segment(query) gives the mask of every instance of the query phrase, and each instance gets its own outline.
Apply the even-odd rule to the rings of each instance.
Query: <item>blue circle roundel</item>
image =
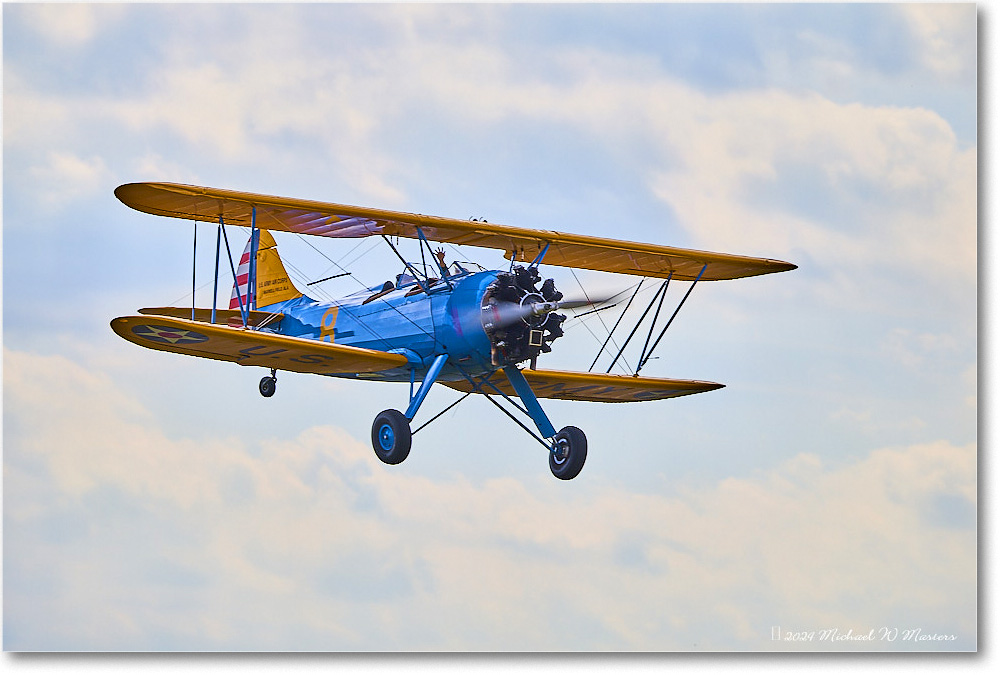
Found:
[[[183,345],[200,343],[208,340],[207,336],[196,332],[184,329],[153,325],[137,325],[132,328],[132,332],[139,337],[149,341],[166,344]]]

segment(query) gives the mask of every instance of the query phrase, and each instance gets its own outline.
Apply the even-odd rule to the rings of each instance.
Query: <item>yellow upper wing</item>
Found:
[[[522,373],[537,397],[581,401],[612,402],[628,402],[664,399],[709,391],[724,387],[724,385],[712,382],[591,373],[524,369]],[[494,372],[488,382],[509,396],[516,395],[507,378],[500,372]],[[441,383],[456,390],[467,392],[475,390],[467,380]],[[487,384],[482,384],[480,393],[495,393],[494,389]]]
[[[237,363],[241,365],[260,366],[287,371],[325,375],[384,371],[407,365],[407,359],[402,355],[275,334],[163,316],[130,316],[113,319],[111,328],[122,338],[148,348]]]
[[[417,238],[419,228],[428,240],[504,250],[505,257],[530,262],[548,244],[544,264],[652,277],[694,280],[705,266],[702,280],[723,280],[791,270],[797,266],[782,261],[692,250],[596,237],[522,228],[483,222],[429,216],[169,183],[137,183],[119,186],[114,193],[125,204],[140,211],[157,215],[213,222],[223,218],[226,224],[249,226],[255,212],[257,226],[266,229],[334,237],[362,237],[381,234]]]

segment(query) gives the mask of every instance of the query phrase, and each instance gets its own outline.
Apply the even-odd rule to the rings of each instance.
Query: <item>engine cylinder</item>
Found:
[[[551,279],[546,280],[541,289],[535,287],[540,278],[536,268],[515,266],[510,273],[498,272],[495,280],[486,287],[481,304],[481,323],[491,345],[490,359],[493,366],[501,366],[533,360],[540,354],[551,351],[551,343],[563,334],[561,326],[566,316],[549,311],[538,312],[538,307],[562,298]]]

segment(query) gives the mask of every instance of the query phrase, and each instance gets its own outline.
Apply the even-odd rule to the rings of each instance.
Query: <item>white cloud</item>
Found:
[[[813,96],[798,96],[774,92],[752,92],[711,99],[688,98],[664,123],[664,132],[680,158],[679,168],[658,172],[652,188],[675,209],[684,227],[704,245],[793,257],[793,252],[806,252],[827,274],[858,273],[865,269],[887,268],[941,283],[971,285],[976,277],[976,211],[975,150],[961,151],[946,123],[930,111],[841,105]]]
[[[961,377],[964,384],[971,393],[964,399],[966,406],[971,410],[978,410],[978,366],[975,364],[969,366],[962,372]]]
[[[954,334],[916,333],[908,329],[896,328],[883,340],[882,350],[886,355],[910,369],[925,367],[928,361],[940,360],[942,356],[951,356],[959,351],[959,342]]]
[[[291,165],[301,169],[316,162],[327,171],[330,164],[338,174],[330,176],[376,199],[391,203],[399,199],[399,191],[386,180],[392,161],[378,149],[377,137],[382,120],[376,112],[385,107],[385,83],[367,72],[363,54],[331,52],[316,56],[303,46],[312,39],[302,34],[306,26],[278,18],[280,31],[269,25],[257,27],[269,35],[267,49],[261,49],[254,29],[246,37],[223,43],[219,52],[191,52],[184,39],[167,47],[168,59],[148,77],[153,86],[122,100],[92,101],[92,113],[121,121],[129,130],[146,136],[164,130],[203,153],[231,163],[252,161],[272,166]]]
[[[460,143],[464,133],[500,133],[502,123],[556,124],[601,147],[646,178],[649,191],[670,207],[697,246],[771,257],[816,256],[808,263],[847,284],[876,267],[966,288],[976,279],[976,149],[962,149],[946,122],[931,110],[836,103],[815,94],[790,94],[767,89],[708,95],[664,72],[655,60],[572,47],[552,47],[533,60],[503,43],[465,38],[460,19],[448,19],[453,9],[419,8],[371,14],[383,22],[384,40],[355,40],[337,49],[319,50],[310,28],[295,11],[272,10],[247,13],[252,28],[270,25],[267,49],[260,49],[257,29],[226,36],[193,51],[186,37],[168,41],[162,66],[147,73],[148,87],[136,87],[120,100],[90,94],[59,105],[18,85],[12,93],[13,122],[21,142],[40,132],[20,110],[44,115],[47,134],[91,120],[113,121],[145,139],[164,130],[200,155],[270,167],[295,166],[298,172],[320,171],[366,200],[391,207],[402,202],[408,185],[450,172],[429,158],[419,163],[383,140],[390,130],[412,126],[413,136],[427,131],[412,120],[434,115],[455,133],[443,143]],[[931,43],[962,33],[964,14],[923,6],[904,10]],[[449,39],[427,40],[428,31],[441,30]]]
[[[156,152],[151,152],[137,158],[130,170],[129,175],[135,177],[131,180],[139,181],[146,180],[163,180],[166,176],[173,182],[197,184],[198,178],[184,162],[171,160]]]
[[[411,162],[378,141],[384,130],[405,121],[404,111],[429,105],[453,117],[458,130],[510,120],[557,123],[577,129],[621,157],[644,145],[641,164],[651,193],[670,206],[696,247],[807,262],[835,284],[829,299],[849,305],[867,297],[862,280],[876,270],[886,270],[942,287],[969,287],[976,282],[977,150],[961,148],[943,119],[927,110],[841,105],[821,98],[768,91],[709,96],[657,74],[647,64],[602,60],[596,55],[564,54],[568,75],[564,84],[549,83],[517,70],[494,49],[462,50],[403,46],[380,53],[378,73],[350,69],[335,58],[311,64],[294,52],[268,51],[266,61],[252,56],[223,70],[219,63],[166,64],[155,88],[122,102],[90,100],[74,108],[85,118],[118,119],[143,136],[167,128],[199,151],[231,161],[304,167],[316,161],[337,167],[329,179],[348,185],[362,199],[388,206],[402,203],[404,186],[397,179]],[[101,159],[52,150],[46,165],[32,169],[32,177],[53,204],[105,186],[108,172]],[[41,97],[15,95],[43,113],[57,130],[59,115]],[[302,155],[296,142],[283,147],[271,141],[290,134],[321,150]],[[154,165],[174,167],[173,180],[193,175],[174,160]],[[395,106],[383,107],[384,90],[394,91]],[[82,118],[63,114],[63,122],[76,125]],[[423,63],[415,73],[403,63]],[[414,79],[395,80],[401,71]]]
[[[99,193],[106,188],[111,180],[111,173],[103,158],[97,155],[84,158],[67,152],[50,151],[45,158],[45,163],[31,167],[29,173],[33,190],[41,203],[50,208],[60,207],[77,199],[89,197]]]
[[[975,69],[977,41],[975,32],[977,20],[975,4],[927,3],[910,3],[896,6],[906,20],[922,48],[920,55],[923,65],[939,76],[947,78],[969,74],[970,69]]]
[[[58,97],[46,96],[35,89],[32,82],[21,75],[17,68],[8,62],[5,66],[4,79],[4,144],[6,150],[21,147],[35,149],[46,146],[38,142],[53,136],[60,137],[62,132],[70,126],[73,118],[68,104]]]
[[[546,54],[546,70],[530,70],[514,55],[492,44],[428,43],[412,40],[363,52],[364,71],[377,85],[344,73],[340,65],[328,65],[339,77],[324,78],[340,108],[311,105],[327,119],[345,118],[345,105],[362,124],[341,124],[368,157],[377,131],[401,121],[400,111],[428,108],[454,120],[456,130],[520,121],[527,125],[553,122],[578,131],[635,165],[634,149],[641,146],[650,189],[670,206],[699,246],[778,257],[810,251],[827,274],[856,273],[877,266],[947,284],[972,285],[976,277],[976,150],[960,148],[952,130],[940,116],[927,110],[836,103],[816,95],[795,95],[769,90],[708,96],[660,71],[650,59],[617,57],[594,50],[562,49]],[[312,128],[323,138],[327,131],[273,108],[269,123],[276,128]],[[390,155],[371,166],[380,175],[393,164]],[[302,65],[291,59],[276,70],[299,73]],[[392,91],[393,107],[370,104]],[[277,100],[302,99],[291,92]]]
[[[60,357],[42,357],[5,351],[6,622],[9,648],[166,649],[771,649],[789,646],[770,642],[771,625],[800,629],[865,629],[905,620],[935,631],[958,633],[965,648],[974,645],[976,598],[976,447],[939,442],[874,451],[858,460],[832,466],[807,453],[749,477],[683,488],[679,497],[642,494],[583,480],[564,485],[547,476],[529,484],[501,477],[481,483],[420,477],[381,465],[367,446],[330,427],[315,427],[290,438],[266,438],[255,448],[227,439],[193,440],[158,428],[157,417],[124,396],[107,377]],[[921,648],[928,645],[883,644],[875,648]]]
[[[96,37],[103,21],[107,21],[120,13],[116,10],[103,9],[99,18],[95,6],[83,3],[32,3],[22,10],[29,25],[44,39],[56,47],[78,47],[88,44]]]

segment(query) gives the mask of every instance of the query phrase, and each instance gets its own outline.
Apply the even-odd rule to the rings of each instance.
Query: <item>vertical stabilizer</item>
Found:
[[[241,300],[243,309],[248,309],[248,284],[250,268],[250,257],[252,242],[252,238],[248,242],[240,260],[236,275],[236,280],[232,291],[229,309],[241,309]]]
[[[256,294],[249,287],[251,245],[253,241],[249,241],[241,257],[230,301],[230,309],[240,309],[240,298],[244,308],[251,307],[260,308],[300,297],[302,293],[296,289],[290,279],[277,251],[275,240],[267,230],[259,230],[259,236],[256,263]],[[248,295],[250,300],[255,301],[248,305]]]

